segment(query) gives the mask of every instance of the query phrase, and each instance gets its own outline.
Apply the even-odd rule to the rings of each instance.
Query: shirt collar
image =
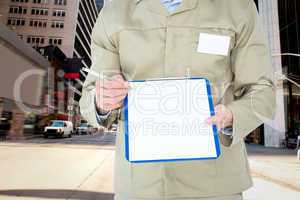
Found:
[[[161,0],[155,0],[156,1],[150,3],[150,1],[154,1],[154,0],[144,1],[148,4],[147,9],[151,10],[150,11],[158,14],[167,16],[170,15],[170,13],[166,10],[164,6],[162,5]],[[196,6],[197,8],[198,0],[181,0],[181,4],[179,8],[171,14],[173,14],[174,14],[178,13],[183,12],[194,9]],[[144,0],[135,0],[133,1],[137,4],[143,1]],[[176,1],[178,0],[173,0]]]
[[[173,1],[171,0],[160,0],[164,3],[169,2]],[[142,0],[135,0],[136,4],[140,3]],[[175,2],[173,3],[178,2],[182,2],[182,0],[172,0]]]
[[[162,3],[174,3],[174,4],[182,2],[182,0],[161,0]]]

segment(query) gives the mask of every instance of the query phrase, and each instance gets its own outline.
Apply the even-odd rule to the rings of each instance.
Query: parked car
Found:
[[[71,137],[73,133],[73,123],[69,121],[59,120],[51,120],[51,122],[49,126],[45,127],[44,132],[44,137],[47,138],[50,136],[58,136],[62,138],[66,136],[69,137]]]
[[[95,132],[94,128],[90,125],[87,123],[81,123],[79,127],[76,128],[76,134],[80,135],[87,134],[91,134]]]

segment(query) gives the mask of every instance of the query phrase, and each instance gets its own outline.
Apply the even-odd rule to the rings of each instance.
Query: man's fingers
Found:
[[[120,81],[124,81],[124,79],[122,75],[120,74],[116,74],[118,75],[115,75],[111,78],[114,80]]]
[[[100,106],[102,105],[106,106],[109,105],[113,105],[121,103],[123,103],[124,98],[125,100],[126,94],[121,95],[116,97],[106,97],[98,98],[98,102],[96,103]]]
[[[210,125],[213,124],[215,124],[217,126],[218,130],[219,130],[225,127],[226,123],[225,125],[225,121],[223,117],[219,116],[216,115],[216,116],[211,117],[206,120],[206,123]]]
[[[128,92],[128,90],[126,89],[113,89],[107,90],[109,89],[102,89],[104,90],[100,90],[100,91],[104,97],[113,97],[126,96]]]
[[[112,80],[98,80],[96,86],[97,88],[112,89],[127,89],[128,87],[128,83],[124,81]]]
[[[115,88],[128,88],[129,86],[128,82],[124,80],[123,76],[120,74],[116,74],[118,75],[114,75],[112,78],[112,82],[115,82],[112,84],[108,85],[109,88],[109,85],[112,89]]]
[[[117,103],[119,104],[111,105],[111,110],[112,110],[122,107],[123,103]]]
[[[123,104],[122,102],[119,103],[111,105],[113,104],[107,104],[103,106],[105,109],[106,110],[113,110],[121,107]]]
[[[125,95],[121,96],[115,97],[114,98],[110,98],[108,97],[104,99],[105,103],[105,104],[109,104],[112,105],[117,104],[123,101],[125,97]]]
[[[123,103],[123,101],[126,96],[128,92],[129,85],[127,81],[126,82],[121,74],[117,74],[110,79],[103,79],[96,81],[96,94],[98,95],[97,102],[98,107],[99,107],[105,110],[112,110],[121,107]]]
[[[128,87],[128,83],[124,81],[114,81],[116,80],[112,81],[108,80],[108,82],[107,80],[103,87],[107,89],[124,89],[122,88],[127,89]]]
[[[96,87],[100,88],[113,89],[118,89],[127,88],[129,87],[129,83],[128,82],[124,80],[123,76],[120,74],[116,74],[118,75],[114,75],[111,79],[101,79],[96,81]]]

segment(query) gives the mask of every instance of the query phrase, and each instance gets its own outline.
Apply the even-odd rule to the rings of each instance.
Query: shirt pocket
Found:
[[[236,38],[236,34],[234,30],[228,28],[216,27],[210,26],[212,27],[205,27],[187,28],[186,33],[182,35],[182,39],[186,41],[185,42],[186,48],[188,48],[190,53],[188,56],[189,60],[189,66],[187,70],[190,71],[191,75],[196,76],[204,76],[212,81],[217,80],[221,80],[225,78],[231,78],[231,52],[235,45]],[[228,55],[220,55],[216,53],[208,53],[198,52],[198,48],[199,42],[199,36],[201,33],[208,34],[213,37],[218,37],[222,36],[229,37],[230,39],[228,50]]]

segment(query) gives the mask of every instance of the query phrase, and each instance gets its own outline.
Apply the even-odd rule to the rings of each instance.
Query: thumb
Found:
[[[215,116],[213,116],[211,117],[207,119],[206,118],[206,123],[210,125],[212,124],[216,124],[217,122],[217,117]]]

